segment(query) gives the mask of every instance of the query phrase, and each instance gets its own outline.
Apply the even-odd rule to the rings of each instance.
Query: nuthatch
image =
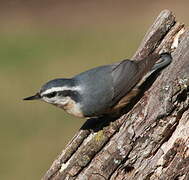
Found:
[[[154,53],[143,59],[139,61],[134,61],[126,59],[118,63],[111,64],[98,67],[94,68],[75,76],[69,79],[61,78],[52,80],[43,85],[39,92],[32,96],[23,99],[26,100],[35,100],[39,99],[54,105],[63,109],[69,113],[75,116],[80,117],[99,117],[111,113],[115,112],[127,105],[134,96],[138,93],[139,87],[146,79],[148,77],[154,72],[165,67],[172,61],[172,56],[168,53],[164,53],[159,55]]]

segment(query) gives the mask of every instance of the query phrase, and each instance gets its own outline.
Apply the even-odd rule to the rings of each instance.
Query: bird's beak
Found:
[[[39,93],[36,93],[35,95],[28,97],[27,97],[22,100],[36,100],[41,99],[41,97]]]

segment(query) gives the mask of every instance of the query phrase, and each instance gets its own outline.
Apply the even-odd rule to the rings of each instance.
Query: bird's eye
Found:
[[[53,92],[45,95],[47,96],[45,97],[51,98],[55,97],[57,94],[57,92]]]

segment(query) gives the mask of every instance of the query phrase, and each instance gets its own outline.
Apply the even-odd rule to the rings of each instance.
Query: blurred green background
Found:
[[[41,1],[11,0],[9,1],[0,1],[0,88],[0,118],[1,122],[0,131],[0,180],[39,180],[50,166],[53,160],[61,151],[67,143],[83,124],[84,120],[75,118],[67,114],[62,110],[41,102],[26,102],[22,101],[23,97],[31,95],[37,91],[43,83],[51,79],[59,77],[70,77],[80,72],[96,66],[115,62],[125,58],[129,58],[136,50],[144,34],[161,10],[166,9],[172,10],[180,21],[189,23],[188,12],[189,1],[151,1],[147,0],[143,1],[123,1],[103,0],[59,1],[47,0]]]

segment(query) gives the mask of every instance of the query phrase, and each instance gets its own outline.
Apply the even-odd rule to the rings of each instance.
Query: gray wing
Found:
[[[111,73],[113,82],[114,89],[114,93],[112,103],[116,104],[115,103],[117,102],[129,92],[143,77],[146,73],[154,69],[153,68],[153,67],[156,62],[160,57],[161,56],[155,53],[139,61],[124,60],[117,64],[112,65],[114,66]]]
[[[139,68],[139,64],[135,61],[128,60],[124,60],[118,64],[114,64],[114,68],[112,70],[112,74],[111,72],[113,83],[114,89],[114,93],[112,103],[115,103],[111,105],[114,105],[116,103],[130,91],[137,83],[141,78],[142,74],[140,69]]]

